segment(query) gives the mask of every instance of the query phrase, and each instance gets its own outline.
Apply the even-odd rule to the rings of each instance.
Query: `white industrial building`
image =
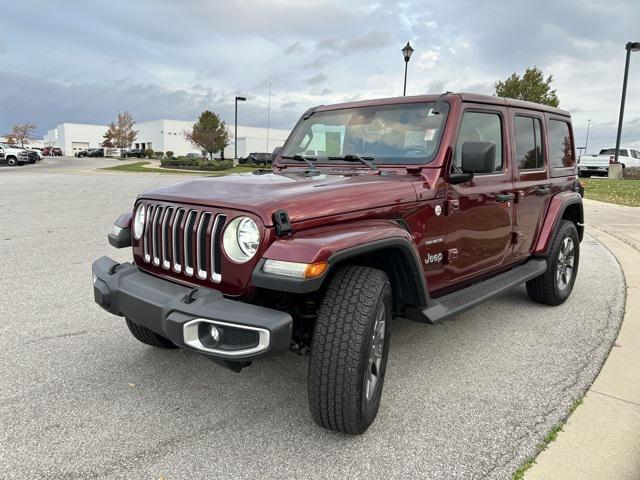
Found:
[[[176,157],[191,153],[200,153],[197,148],[190,144],[184,136],[184,132],[192,130],[194,122],[165,119],[136,123],[133,128],[138,131],[137,136],[130,148],[152,149],[163,152],[172,151]],[[99,125],[64,123],[48,131],[44,137],[44,145],[60,147],[64,155],[73,156],[76,152],[89,148],[98,148],[104,140],[103,136],[107,130],[107,125]],[[288,135],[289,130],[242,126],[238,125],[238,157],[243,157],[253,152],[271,152],[275,147],[282,146]],[[233,158],[234,154],[233,125],[229,129],[231,140],[229,145],[225,150],[225,158]]]

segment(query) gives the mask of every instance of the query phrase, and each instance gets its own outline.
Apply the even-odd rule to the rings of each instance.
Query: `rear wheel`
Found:
[[[359,266],[347,266],[338,271],[328,287],[318,313],[313,336],[309,369],[308,395],[311,412],[315,421],[324,428],[348,434],[363,434],[376,417],[380,404],[388,354],[391,316],[391,287],[386,274],[380,270]]]
[[[578,270],[580,245],[578,233],[576,227],[571,221],[561,220],[547,255],[547,271],[542,275],[528,282],[526,286],[529,297],[536,302],[555,306],[563,303],[569,296],[572,290]]]
[[[127,318],[126,321],[128,327],[131,333],[136,339],[145,344],[161,348],[176,348],[176,346],[169,340],[164,337],[157,334],[149,329],[134,322]]]

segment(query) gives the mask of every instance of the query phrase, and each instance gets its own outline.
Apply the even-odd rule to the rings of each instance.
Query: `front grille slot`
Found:
[[[179,208],[176,213],[173,223],[172,238],[173,260],[174,264],[174,270],[179,273],[182,269],[182,259],[183,245],[181,231],[182,220],[184,219],[185,209]]]
[[[207,250],[207,237],[208,239],[207,231],[211,218],[211,213],[207,212],[201,213],[197,234],[196,251],[197,249],[197,276],[202,279],[207,279],[207,270],[206,272],[207,264],[206,260]]]
[[[222,236],[228,215],[207,211],[162,205],[146,205],[145,227],[142,238],[143,260],[148,263],[189,276],[195,276],[203,280],[208,279],[215,283],[220,283],[222,278]]]
[[[193,230],[195,225],[197,214],[196,210],[191,210],[187,215],[184,231],[185,264],[185,273],[190,276],[194,275],[193,274],[194,261],[193,248]]]
[[[217,283],[221,282],[221,257],[222,233],[226,220],[226,215],[221,214],[216,216],[216,220],[212,229],[212,236],[213,240],[211,244],[211,280]]]

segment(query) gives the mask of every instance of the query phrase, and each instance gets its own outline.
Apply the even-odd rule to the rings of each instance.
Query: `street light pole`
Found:
[[[585,156],[587,153],[588,143],[589,135],[589,131],[591,120],[592,119],[588,119],[588,123],[586,135],[585,146],[584,150]]]
[[[246,101],[246,97],[236,96],[235,99],[235,116],[234,137],[234,159],[237,159],[237,124],[237,120],[238,114],[237,116],[238,108],[238,101]]]
[[[414,50],[410,45],[409,40],[406,45],[402,50],[403,55],[405,63],[404,80],[403,96],[406,96],[407,70],[409,60]]]
[[[626,57],[623,84],[621,103],[620,110],[616,142],[615,157],[614,162],[618,164],[618,160],[620,145],[625,105],[629,66],[630,62],[630,55],[632,51],[640,51],[640,42],[628,42],[626,45]]]

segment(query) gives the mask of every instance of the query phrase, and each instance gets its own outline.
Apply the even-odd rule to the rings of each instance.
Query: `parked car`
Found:
[[[89,149],[86,155],[88,157],[104,157],[104,148],[92,148],[94,149]]]
[[[29,163],[35,163],[41,160],[41,155],[38,151],[29,149],[26,149],[28,155]]]
[[[132,249],[133,263],[119,263],[105,256],[92,263],[94,299],[102,308],[125,319],[131,334],[143,343],[162,348],[180,347],[200,353],[237,372],[255,360],[289,351],[309,352],[308,398],[312,417],[322,427],[349,434],[362,434],[375,419],[381,400],[392,324],[399,315],[423,323],[438,323],[522,283],[533,302],[560,306],[571,294],[578,268],[583,230],[583,210],[576,173],[571,117],[567,111],[538,104],[484,95],[448,93],[355,102],[311,108],[302,116],[282,149],[274,151],[274,168],[249,175],[201,178],[153,189],[138,196],[130,211],[119,216],[107,238],[112,246]]]
[[[143,158],[145,157],[144,150],[145,149],[131,149],[122,153],[122,157],[126,157],[124,158],[130,157]]]
[[[578,165],[578,172],[580,177],[595,175],[608,175],[609,165],[615,161],[615,148],[602,149],[597,155],[583,155],[579,158]],[[622,166],[623,169],[629,167],[640,167],[640,151],[630,148],[620,148],[618,156],[618,161]]]
[[[27,151],[23,148],[2,143],[0,143],[0,162],[5,163],[10,166],[22,165],[25,163],[29,162],[29,155]]]
[[[62,156],[62,152],[61,148],[48,146],[43,148],[42,153],[45,156]]]
[[[197,158],[195,159],[205,158],[202,154],[196,153],[187,153],[185,156],[185,158]]]
[[[91,149],[84,149],[75,153],[75,156],[79,158],[86,157],[88,154],[90,150]]]
[[[272,163],[272,153],[263,153],[253,152],[255,153],[250,153],[247,157],[239,159],[239,164],[253,163],[268,164]]]

